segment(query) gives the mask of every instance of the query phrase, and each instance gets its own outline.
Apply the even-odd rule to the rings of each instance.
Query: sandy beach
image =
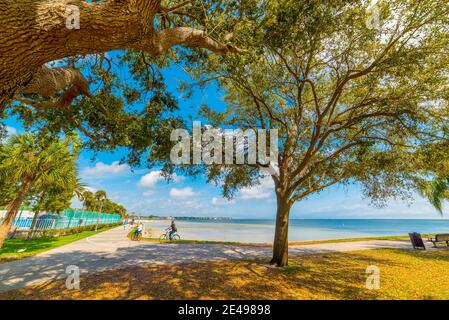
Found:
[[[431,233],[449,231],[449,220],[405,220],[385,219],[381,220],[361,219],[309,219],[300,220],[292,219],[289,228],[289,241],[324,240],[380,236],[406,235],[410,232]],[[272,243],[274,235],[274,220],[265,220],[235,219],[231,220],[199,220],[193,221],[175,220],[181,239],[190,240],[196,240],[219,241],[253,243]],[[170,224],[170,220],[152,220],[145,222],[146,229],[151,231],[151,238],[158,238]]]

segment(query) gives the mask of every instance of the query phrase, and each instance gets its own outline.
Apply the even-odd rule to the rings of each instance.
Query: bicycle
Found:
[[[131,235],[131,240],[136,241],[140,241],[142,238],[142,232],[133,232],[132,237]]]
[[[171,229],[167,229],[166,228],[165,233],[162,234],[159,239],[162,240],[170,240],[169,237],[169,230]],[[172,238],[171,241],[177,241],[181,239],[179,234],[175,232],[175,233],[172,234]]]

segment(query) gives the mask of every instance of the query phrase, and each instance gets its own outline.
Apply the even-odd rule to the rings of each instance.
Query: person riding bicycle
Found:
[[[142,234],[143,230],[143,225],[144,224],[140,223],[135,231],[134,235],[136,238],[140,235]]]
[[[169,228],[169,240],[173,240],[172,239],[173,234],[177,232],[177,228],[175,224],[175,222],[176,221],[172,220]]]

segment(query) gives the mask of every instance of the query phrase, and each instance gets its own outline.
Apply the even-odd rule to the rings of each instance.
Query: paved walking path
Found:
[[[79,267],[82,274],[100,272],[105,270],[136,265],[176,263],[211,260],[271,257],[271,247],[242,246],[214,244],[164,244],[144,241],[138,242],[129,240],[126,236],[129,231],[119,227],[73,243],[24,259],[0,264],[0,292],[18,288],[48,280],[66,277],[65,271],[68,266],[75,265]],[[350,251],[383,248],[395,248],[410,249],[409,241],[400,241],[374,240],[369,241],[330,243],[293,246],[288,247],[290,255]]]

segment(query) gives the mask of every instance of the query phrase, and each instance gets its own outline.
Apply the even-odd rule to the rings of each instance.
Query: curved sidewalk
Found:
[[[100,272],[105,270],[125,267],[134,265],[161,264],[214,260],[233,259],[262,258],[271,256],[271,247],[240,246],[234,245],[210,244],[163,244],[152,242],[137,242],[129,240],[126,236],[129,231],[119,227],[67,245],[47,251],[38,255],[20,260],[0,264],[0,292],[11,290],[44,281],[66,277],[65,271],[68,266],[74,265],[79,267],[81,274]],[[409,241],[372,240],[368,241],[329,243],[294,246],[290,246],[289,251],[290,255],[324,253],[385,248],[411,249]]]

